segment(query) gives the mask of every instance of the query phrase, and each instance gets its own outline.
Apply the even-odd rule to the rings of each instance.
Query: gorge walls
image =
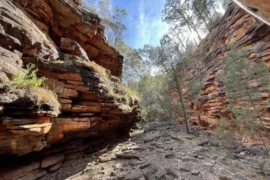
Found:
[[[261,0],[234,0],[238,5],[246,11],[250,13],[257,18],[261,20],[267,24],[270,25],[270,3],[269,1]]]
[[[204,40],[202,40],[197,50],[191,59],[184,71],[178,73],[182,76],[184,76],[184,81],[187,86],[194,80],[197,84],[201,83],[200,91],[195,96],[195,98],[190,97],[190,88],[183,89],[188,107],[189,116],[191,121],[202,126],[206,127],[211,131],[215,131],[217,125],[221,119],[230,119],[230,113],[228,109],[228,99],[224,89],[224,84],[221,79],[224,74],[224,69],[226,58],[233,49],[230,48],[231,44],[237,44],[237,52],[243,51],[246,52],[246,61],[254,62],[254,67],[258,62],[265,64],[269,71],[270,68],[270,47],[269,43],[270,39],[270,27],[255,18],[234,4],[232,4],[225,14],[220,23],[208,35]],[[261,115],[261,118],[266,129],[269,130],[270,126],[270,117],[269,88],[258,83],[257,79],[252,80],[249,85],[257,88],[259,92],[259,96],[255,101],[255,105]],[[243,102],[239,101],[236,106],[240,107]]]
[[[0,5],[1,16],[0,21],[0,119],[0,179],[36,179],[46,174],[57,170],[67,161],[82,155],[84,151],[93,152],[97,150],[97,146],[101,138],[111,137],[121,134],[127,134],[131,126],[140,119],[138,108],[139,99],[124,86],[119,79],[121,79],[123,58],[119,53],[106,42],[104,35],[104,28],[99,17],[86,11],[81,8],[80,1],[74,0],[1,0]],[[15,83],[16,75],[23,73],[30,64],[38,68],[37,75],[41,77],[46,77],[45,86],[39,87],[24,85]],[[30,70],[25,78],[30,75]]]

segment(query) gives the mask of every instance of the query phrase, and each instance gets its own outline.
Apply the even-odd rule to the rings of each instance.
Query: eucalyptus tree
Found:
[[[188,3],[182,3],[178,0],[166,0],[166,1],[163,12],[163,20],[169,24],[178,25],[176,26],[183,29],[187,29],[191,32],[195,32],[199,40],[203,39],[202,38],[200,34],[199,29],[201,26],[201,24],[196,20],[196,16],[195,15],[190,9],[190,7]]]
[[[111,31],[112,32],[108,34],[108,39],[111,44],[115,47],[118,48],[118,44],[121,43],[122,39],[123,33],[126,29],[126,27],[123,23],[123,19],[126,15],[127,17],[127,13],[126,9],[121,9],[117,7],[115,7],[113,12],[113,16],[111,21],[109,22],[107,22],[110,27]]]
[[[160,41],[160,47],[158,47],[158,49],[155,60],[157,66],[161,68],[159,69],[164,72],[168,76],[168,80],[170,83],[170,89],[172,89],[177,94],[179,101],[179,108],[182,113],[186,127],[187,134],[188,132],[189,134],[188,118],[186,106],[184,101],[182,89],[183,89],[183,82],[181,76],[179,72],[181,69],[182,64],[185,57],[184,53],[181,52],[177,43],[174,42],[168,35],[164,35]],[[172,109],[173,111],[178,112],[177,110]]]
[[[120,42],[121,44],[123,33],[126,29],[126,27],[124,23],[123,22],[123,18],[127,16],[127,12],[126,9],[122,9],[118,7],[113,7],[112,4],[111,0],[99,0],[95,1],[91,0],[85,0],[83,4],[83,8],[93,13],[95,13],[99,15],[102,21],[102,23],[106,28],[105,34],[107,37],[110,44],[116,48]]]
[[[181,0],[183,1],[175,0],[166,0],[165,6],[163,12],[163,20],[169,24],[173,30],[181,31],[185,31],[187,30],[191,32],[196,34],[198,40],[200,41],[202,38],[201,34],[210,31],[220,20],[222,15],[219,11],[223,3],[224,5],[225,0]]]

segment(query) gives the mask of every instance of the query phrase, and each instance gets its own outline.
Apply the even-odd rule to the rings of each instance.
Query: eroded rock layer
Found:
[[[259,19],[265,22],[266,23],[270,24],[270,3],[269,1],[261,0],[233,0],[245,10],[247,11]]]
[[[104,34],[104,27],[100,23],[99,17],[84,10],[80,7],[76,0],[54,1],[56,0],[39,0],[35,1],[29,0],[20,0],[18,1],[25,10],[31,15],[32,15],[31,19],[42,32],[46,34],[50,34],[50,38],[58,45],[61,44],[61,38],[63,37],[73,39],[83,47],[87,54],[90,59],[96,62],[100,65],[110,70],[113,75],[120,77],[122,73],[122,69],[123,57],[113,48],[108,45],[105,40]]]
[[[185,71],[185,81],[187,85],[196,78],[198,79],[202,79],[202,87],[200,90],[199,94],[194,96],[195,98],[189,96],[191,90],[187,88],[184,90],[190,118],[194,122],[200,125],[207,127],[211,130],[215,130],[218,121],[222,119],[230,119],[228,108],[228,98],[224,91],[224,83],[220,80],[224,75],[224,66],[226,58],[225,58],[231,50],[230,48],[232,44],[237,44],[239,51],[247,52],[247,57],[246,61],[253,61],[255,66],[257,62],[263,62],[270,70],[270,48],[269,44],[270,38],[270,27],[262,22],[257,20],[251,15],[247,13],[234,4],[231,4],[230,8],[228,9],[219,25],[214,29],[209,34],[200,44],[198,48]],[[258,88],[260,95],[255,101],[256,108],[260,111],[262,120],[264,125],[267,130],[270,128],[270,109],[269,98],[270,96],[268,87],[262,87],[255,78],[250,85]],[[238,105],[242,103],[238,101]]]
[[[125,94],[123,86],[120,81],[123,57],[113,48],[108,45],[103,34],[104,28],[101,24],[98,16],[82,10],[80,1],[74,0],[1,0],[0,5],[0,86],[0,179],[36,179],[48,173],[54,172],[61,167],[63,162],[81,156],[84,151],[93,152],[98,150],[99,142],[108,136],[112,138],[118,134],[126,134],[132,125],[139,120],[138,109],[138,100]],[[34,87],[28,86],[24,87],[14,84],[14,76],[23,72],[32,63],[38,68],[37,76],[46,77],[46,87]],[[112,87],[115,92],[110,94]]]

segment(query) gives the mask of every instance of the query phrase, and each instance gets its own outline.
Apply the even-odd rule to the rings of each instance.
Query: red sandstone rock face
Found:
[[[63,37],[75,40],[86,52],[90,60],[92,60],[96,62],[100,65],[110,70],[113,75],[120,77],[122,73],[122,69],[123,57],[113,48],[108,45],[106,41],[103,33],[105,28],[100,24],[100,20],[98,16],[85,11],[81,9],[80,4],[78,0],[34,0],[36,1],[28,0],[17,0],[25,10],[31,14],[34,22],[45,34],[48,34],[50,29],[50,35],[53,40],[57,45],[62,43],[61,38]],[[75,7],[73,6],[75,3]]]
[[[243,8],[250,13],[255,16],[262,20],[266,23],[270,25],[270,1],[264,0],[233,0],[237,3]]]
[[[223,61],[228,52],[224,46],[230,45],[232,42],[236,42],[244,50],[249,52],[248,61],[262,60],[270,70],[270,48],[269,44],[270,38],[270,27],[258,21],[251,15],[236,6],[233,6],[227,11],[223,20],[200,44],[197,51],[191,60],[190,66],[186,70],[185,74],[189,74],[185,78],[185,82],[187,83],[191,81],[193,77],[203,77],[203,86],[200,91],[200,94],[198,98],[190,102],[188,95],[186,93],[186,101],[189,106],[189,114],[192,121],[200,125],[207,127],[211,130],[215,129],[218,119],[225,118],[229,118],[227,108],[228,104],[223,85],[219,80],[223,73]],[[261,97],[255,102],[257,107],[262,113],[263,122],[266,128],[269,129],[270,118],[269,99],[270,94],[265,89],[265,87],[261,87],[255,84],[261,92]]]
[[[13,138],[8,138],[0,144],[0,154],[17,154],[21,155],[26,154],[32,151],[39,151],[50,144],[58,143],[60,141],[66,141],[65,134],[88,130],[89,132],[97,126],[96,131],[103,129],[109,129],[109,125],[119,124],[124,121],[119,127],[129,126],[128,124],[136,121],[136,112],[126,115],[114,103],[110,97],[106,97],[103,87],[106,86],[99,75],[75,64],[78,60],[88,62],[89,51],[85,51],[77,42],[77,40],[89,41],[89,43],[94,44],[98,52],[98,57],[106,54],[107,58],[110,56],[116,60],[122,56],[107,44],[101,34],[98,33],[99,23],[98,17],[93,15],[85,15],[94,19],[88,22],[83,21],[82,14],[64,1],[60,0],[50,2],[45,0],[31,1],[20,0],[20,2],[24,7],[28,11],[36,18],[42,20],[45,26],[55,25],[56,28],[69,28],[61,32],[69,32],[71,28],[75,28],[74,24],[79,23],[76,30],[77,36],[71,33],[69,37],[83,36],[79,39],[62,38],[54,43],[53,40],[56,32],[49,34],[42,32],[43,28],[39,28],[34,24],[32,20],[28,18],[25,12],[21,10],[9,1],[6,0],[1,2],[4,8],[1,9],[1,14],[3,18],[1,22],[1,51],[3,55],[2,62],[6,66],[1,66],[2,82],[8,82],[10,76],[19,72],[22,64],[34,63],[39,69],[39,74],[48,78],[46,84],[57,92],[61,106],[61,118],[49,118],[56,115],[51,111],[43,111],[35,109],[23,112],[19,110],[18,104],[14,104],[15,112],[8,111],[10,105],[17,99],[7,99],[6,95],[0,96],[0,100],[3,107],[1,125],[1,133],[8,134]],[[110,59],[109,63],[104,64],[122,67]],[[64,17],[69,18],[58,22],[54,16],[60,19]],[[24,146],[20,143],[25,143],[31,136],[31,140],[27,141],[28,146]],[[27,115],[21,119],[14,115]],[[37,13],[32,12],[29,8],[34,8]],[[51,34],[52,39],[48,38]],[[102,65],[102,56],[100,60]]]
[[[0,5],[0,52],[1,56],[0,75],[0,179],[36,179],[44,175],[48,172],[54,172],[62,166],[62,162],[76,156],[83,151],[92,147],[90,138],[102,137],[108,134],[113,135],[128,131],[133,124],[139,120],[138,107],[138,102],[131,102],[125,105],[133,110],[128,111],[124,110],[117,105],[119,100],[108,95],[107,85],[99,73],[86,65],[92,60],[98,63],[95,68],[105,67],[109,78],[117,85],[119,80],[115,81],[121,74],[123,57],[114,49],[107,44],[103,35],[104,28],[100,24],[100,19],[95,15],[82,11],[79,2],[75,0],[19,0],[15,1],[1,0]],[[35,64],[38,69],[38,75],[47,77],[46,86],[57,94],[57,99],[51,91],[43,88],[25,88],[10,92],[6,91],[5,85],[12,80],[12,75],[17,74],[22,71],[22,67],[29,63]],[[13,162],[7,157],[7,163],[3,164],[2,159],[9,155],[22,156]],[[62,107],[59,109],[59,102]]]

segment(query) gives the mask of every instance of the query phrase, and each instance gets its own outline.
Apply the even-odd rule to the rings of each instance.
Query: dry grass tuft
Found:
[[[77,61],[73,63],[78,67],[80,67],[88,69],[98,74],[104,82],[104,84],[107,89],[107,95],[115,99],[115,104],[117,104],[118,105],[120,109],[122,109],[124,113],[132,112],[133,108],[131,106],[140,102],[140,99],[135,91],[134,91],[127,86],[121,83],[121,81],[117,78],[111,75],[111,72],[96,63],[92,61]]]
[[[31,106],[35,106],[42,110],[43,109],[47,110],[52,111],[52,114],[57,116],[60,112],[60,108],[61,106],[59,102],[58,103],[57,95],[52,91],[44,88],[44,81],[47,79],[44,77],[38,77],[36,74],[37,70],[38,71],[33,64],[27,64],[26,69],[22,69],[20,73],[16,74],[13,75],[13,79],[6,85],[7,89],[7,96],[12,100],[10,101],[16,102],[17,100],[21,100],[25,101],[26,104],[31,104]]]
[[[118,108],[119,107],[125,114],[132,112],[132,110],[133,110],[131,106],[124,104],[119,104]]]
[[[34,106],[36,107],[40,110],[51,111],[51,114],[58,116],[60,113],[60,109],[61,105],[58,101],[56,94],[49,90],[39,87],[24,87],[26,88],[16,89],[10,89],[6,95],[7,96],[13,101],[10,102],[17,102],[18,100],[18,103],[22,102],[26,105],[32,107],[30,106]]]
[[[75,61],[74,64],[78,67],[80,67],[88,69],[93,72],[97,73],[98,74],[104,79],[108,78],[111,74],[112,73],[108,70],[99,65],[93,61]]]
[[[126,99],[130,99],[131,102],[129,103],[134,104],[138,104],[140,101],[140,99],[137,92],[136,92],[129,87],[123,84],[121,84],[121,88],[123,89]]]
[[[32,100],[38,106],[47,105],[52,108],[51,109],[56,115],[60,114],[60,111],[61,105],[58,100],[57,97],[57,95],[50,90],[44,89],[45,88],[35,87],[31,87],[33,88],[29,88],[28,92],[29,92],[26,96]]]

